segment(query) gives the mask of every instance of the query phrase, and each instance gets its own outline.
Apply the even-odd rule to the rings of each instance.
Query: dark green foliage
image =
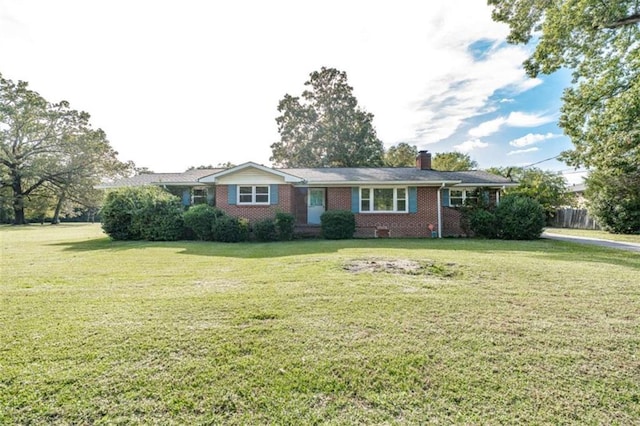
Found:
[[[353,238],[356,226],[354,213],[344,210],[333,210],[324,212],[321,216],[321,226],[322,236],[326,239],[336,240],[339,239],[348,239]]]
[[[174,241],[180,239],[184,233],[183,208],[179,198],[166,194],[162,194],[162,197],[154,200],[141,210],[138,215],[134,216],[134,226],[138,228],[142,239],[150,241]]]
[[[122,188],[107,193],[104,203],[100,213],[102,226],[105,233],[115,240],[134,240],[141,239],[141,235],[136,235],[132,226],[134,210],[135,209],[133,188]]]
[[[248,222],[244,219],[226,216],[220,216],[214,223],[212,227],[213,239],[220,242],[239,242],[248,240],[249,229]]]
[[[201,204],[190,207],[184,214],[184,220],[185,224],[195,235],[198,240],[209,241],[213,240],[213,233],[212,228],[215,221],[219,218],[225,216],[225,213],[220,209],[204,204]]]
[[[532,198],[519,196],[507,196],[502,199],[495,211],[495,216],[497,220],[499,229],[498,236],[504,239],[513,240],[524,240],[537,239],[543,231],[546,222],[545,215],[545,211],[541,204]]]
[[[295,224],[295,218],[292,214],[280,212],[276,214],[275,222],[279,235],[279,239],[284,241],[288,241],[293,239]]]
[[[488,210],[482,209],[474,209],[468,213],[468,219],[470,228],[475,236],[485,238],[497,238],[498,234],[498,223],[495,214]]]
[[[267,218],[256,222],[253,225],[253,232],[256,240],[264,242],[276,241],[278,238],[278,234],[275,220],[271,218]]]
[[[609,171],[605,172],[598,170],[592,172],[587,180],[587,187],[586,196],[589,202],[588,207],[591,214],[595,217],[602,228],[610,232],[628,234],[640,234],[640,168],[634,172],[630,170],[626,173],[622,174]]]
[[[101,212],[102,228],[111,238],[118,240],[175,240],[182,236],[183,232],[182,206],[179,199],[160,188],[159,187],[133,187],[121,188],[111,191],[107,195]]]
[[[377,137],[373,122],[373,115],[360,108],[354,95],[352,87],[348,85],[346,73],[333,68],[322,67],[320,71],[316,71],[310,74],[310,79],[304,84],[307,88],[300,97],[287,94],[278,104],[279,115],[276,119],[280,136],[280,140],[271,145],[272,151],[271,161],[278,166],[291,167],[368,167],[381,166],[383,162],[384,149],[382,141]]]

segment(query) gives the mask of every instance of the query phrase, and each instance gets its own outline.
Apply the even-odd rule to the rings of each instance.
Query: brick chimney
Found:
[[[427,150],[423,150],[418,152],[418,154],[416,158],[416,168],[420,170],[430,170],[432,169],[431,164],[431,152],[430,154]]]

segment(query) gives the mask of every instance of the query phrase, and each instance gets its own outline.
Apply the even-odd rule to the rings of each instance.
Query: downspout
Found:
[[[445,183],[443,182],[440,188],[438,188],[437,195],[437,204],[438,208],[437,213],[437,220],[438,226],[437,230],[438,234],[438,238],[442,238],[442,216],[441,195],[441,189],[445,187]]]

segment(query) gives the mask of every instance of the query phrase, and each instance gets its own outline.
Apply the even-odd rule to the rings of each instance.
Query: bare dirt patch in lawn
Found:
[[[407,259],[356,259],[345,262],[344,269],[352,273],[386,273],[416,275],[434,275],[442,277],[452,277],[458,274],[455,263],[440,264],[432,261],[418,261]]]

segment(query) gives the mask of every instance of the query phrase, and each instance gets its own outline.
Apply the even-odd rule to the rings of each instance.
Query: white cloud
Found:
[[[485,137],[498,132],[503,126],[514,127],[535,127],[555,121],[555,116],[541,114],[513,111],[506,117],[500,117],[484,122],[468,131],[468,135],[475,137]]]
[[[523,147],[531,145],[546,140],[558,137],[562,135],[551,133],[550,132],[545,134],[536,134],[530,133],[522,137],[513,140],[509,142],[510,145],[516,147]]]
[[[539,150],[539,148],[537,147],[533,147],[531,148],[511,151],[506,154],[510,156],[513,155],[535,152]]]
[[[175,0],[151,0],[98,2],[34,0],[27,2],[9,2],[10,8],[3,9],[0,23],[14,22],[14,26],[0,25],[0,43],[4,78],[29,81],[30,87],[52,101],[70,100],[72,107],[90,112],[94,126],[103,128],[121,157],[157,171],[178,171],[200,163],[257,161],[268,165],[271,144],[279,138],[275,122],[278,101],[287,93],[299,96],[310,73],[325,65],[346,71],[360,105],[375,116],[374,122],[380,138],[388,145],[403,141],[422,146],[450,138],[467,119],[492,111],[491,97],[499,90],[506,97],[516,96],[541,82],[527,77],[521,65],[531,48],[504,44],[509,27],[492,21],[490,8],[483,1],[451,0],[445,2],[401,1],[397,3],[327,0],[320,9],[294,0],[231,2],[179,2]],[[480,60],[474,59],[467,46],[481,39],[495,43]],[[73,40],[73,49],[59,49]]]
[[[465,154],[477,149],[485,148],[489,146],[489,144],[485,142],[480,141],[478,138],[474,140],[470,140],[454,146],[455,150]]]

